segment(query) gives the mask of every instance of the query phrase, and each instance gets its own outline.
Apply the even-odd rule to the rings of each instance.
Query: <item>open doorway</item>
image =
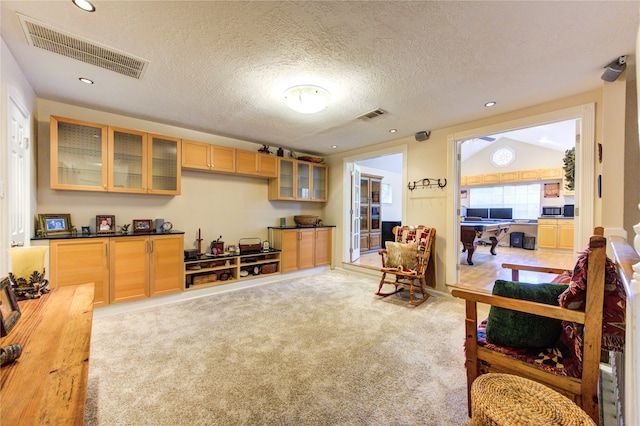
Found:
[[[460,258],[461,220],[464,205],[460,190],[464,187],[461,161],[462,155],[462,141],[480,139],[486,135],[497,140],[497,135],[505,135],[517,130],[537,127],[548,124],[573,120],[581,137],[575,148],[575,189],[572,202],[567,195],[568,204],[573,204],[575,215],[574,220],[573,247],[583,247],[593,229],[594,181],[595,111],[593,103],[545,114],[449,135],[448,146],[450,165],[448,177],[454,184],[447,194],[451,201],[448,205],[452,210],[448,216],[447,241],[455,242],[447,247],[446,276],[446,283],[460,283]],[[498,155],[497,162],[511,160],[511,155]],[[492,155],[499,150],[495,149],[488,153]],[[532,214],[538,214],[535,207]],[[545,202],[543,198],[539,207]],[[498,173],[498,180],[502,176]]]
[[[349,237],[345,239],[345,263],[357,266],[379,268],[380,264],[378,251],[385,246],[385,241],[390,239],[391,231],[393,224],[400,224],[403,219],[405,201],[402,189],[404,180],[404,165],[406,160],[405,147],[401,147],[393,150],[373,153],[345,160],[345,169],[349,175],[350,189],[349,193],[350,205],[348,216],[345,220]]]

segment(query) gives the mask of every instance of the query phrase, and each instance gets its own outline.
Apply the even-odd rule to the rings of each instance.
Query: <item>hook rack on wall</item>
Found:
[[[411,192],[417,188],[422,188],[422,189],[426,188],[437,187],[443,189],[447,184],[447,179],[445,178],[442,179],[438,178],[424,178],[421,180],[409,182],[407,186]]]

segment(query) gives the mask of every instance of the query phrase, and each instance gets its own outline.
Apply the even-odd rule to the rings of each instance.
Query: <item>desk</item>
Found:
[[[63,425],[83,425],[86,389],[89,364],[89,355],[93,309],[94,283],[79,285],[59,287],[38,299],[19,301],[21,316],[10,333],[0,340],[3,347],[13,343],[22,344],[22,356],[12,363],[2,367],[0,374],[0,384],[2,391],[1,425],[35,425],[40,424]]]
[[[489,240],[491,247],[490,251],[492,255],[496,255],[495,249],[500,239],[507,235],[510,227],[515,222],[508,220],[484,220],[480,221],[460,222],[461,229],[460,236],[463,247],[463,252],[467,250],[467,263],[473,266],[472,258],[478,241],[485,241]]]

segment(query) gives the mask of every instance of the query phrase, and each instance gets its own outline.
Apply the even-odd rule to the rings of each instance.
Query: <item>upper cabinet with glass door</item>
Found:
[[[269,200],[286,200],[305,201],[326,202],[328,189],[327,179],[328,173],[328,167],[323,164],[315,164],[308,162],[291,159],[282,158],[278,158],[278,174],[276,179],[272,179],[270,183],[269,196]]]
[[[181,139],[80,121],[57,117],[51,117],[51,189],[59,189],[180,195]]]
[[[108,182],[107,173],[108,154],[107,145],[107,126],[70,119],[51,116],[50,125],[50,185],[52,189],[58,189],[92,191],[107,191]]]

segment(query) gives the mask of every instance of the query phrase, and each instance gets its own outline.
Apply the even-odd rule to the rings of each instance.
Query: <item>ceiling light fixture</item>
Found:
[[[95,7],[90,1],[86,0],[72,0],[72,1],[76,6],[85,11],[89,12],[93,12],[97,9]]]
[[[331,147],[332,149],[336,149],[337,147],[337,145],[332,145]]]
[[[604,68],[606,68],[604,72],[601,77],[601,79],[608,82],[612,82],[616,80],[619,76],[626,68],[626,56],[620,56],[619,58],[613,61]]]
[[[397,129],[390,129],[389,132],[392,133],[396,133],[397,131]]]
[[[289,88],[284,93],[284,98],[287,105],[292,109],[298,112],[306,114],[316,113],[325,109],[328,105],[331,99],[330,93],[322,87],[309,85],[302,85]]]
[[[91,80],[87,78],[82,77],[78,79],[80,80],[80,81],[87,84],[93,84],[95,83]]]
[[[486,107],[491,107],[496,105],[496,102],[495,101],[491,101],[486,103],[483,105]]]

